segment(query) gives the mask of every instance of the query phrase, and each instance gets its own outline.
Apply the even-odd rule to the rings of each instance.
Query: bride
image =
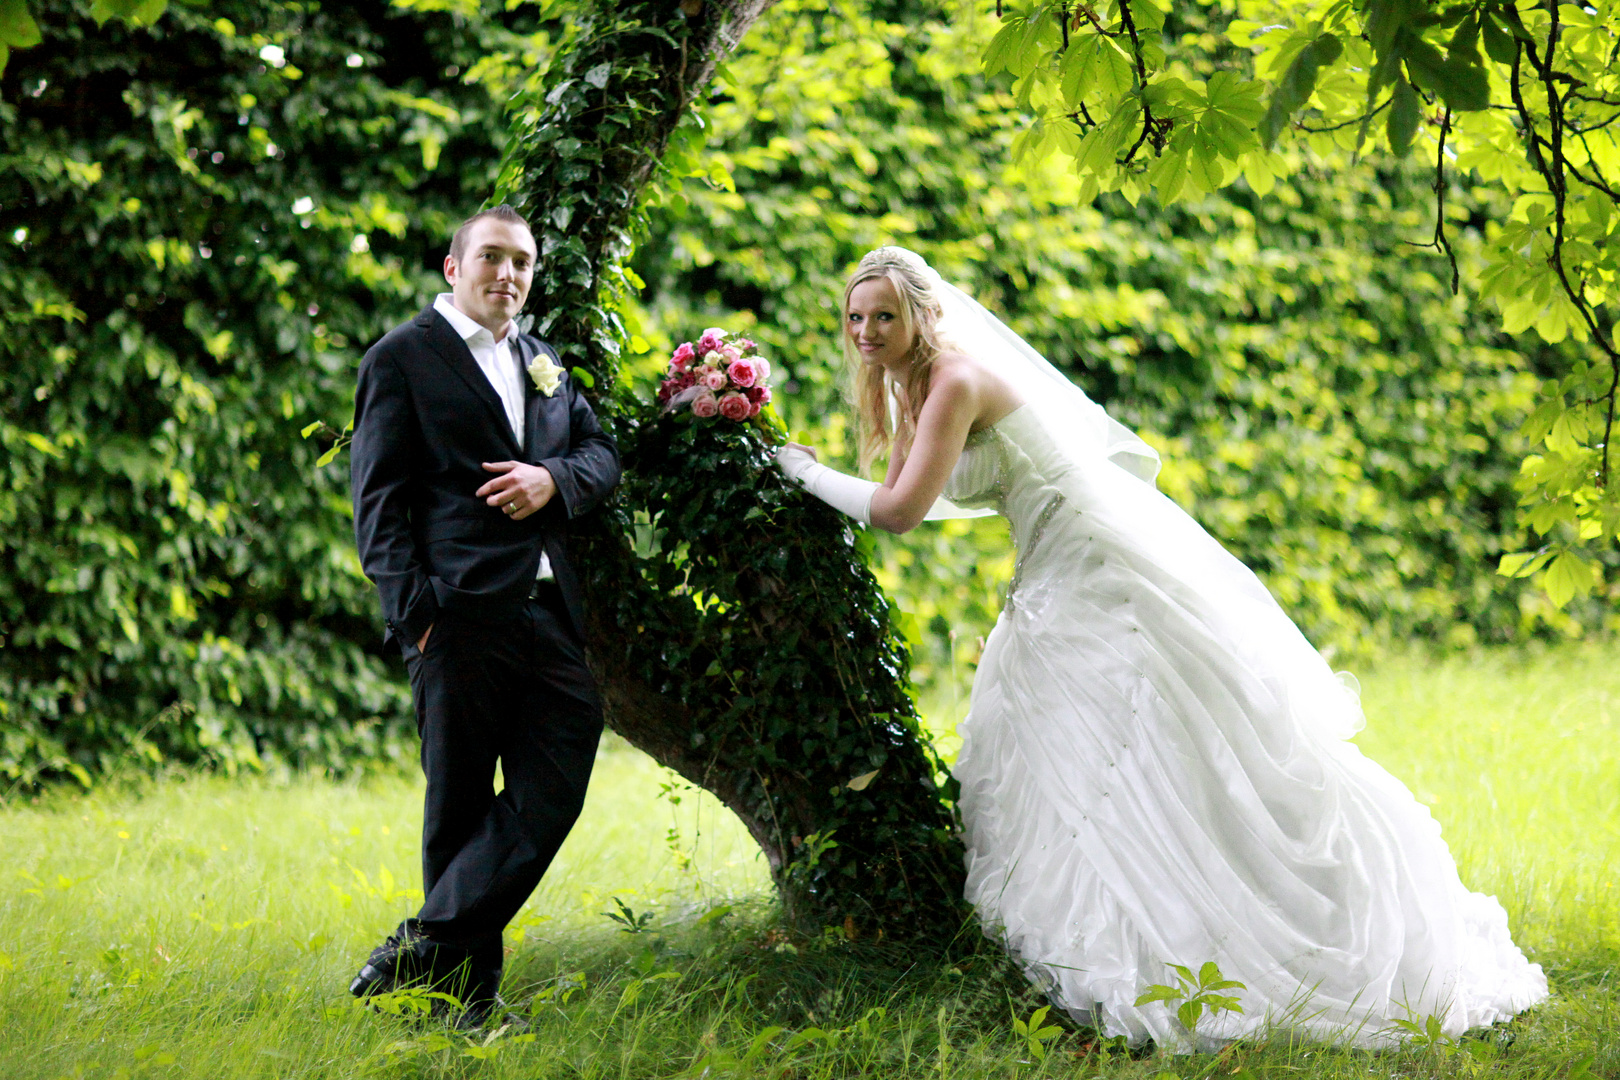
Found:
[[[812,494],[859,521],[900,534],[930,518],[996,511],[1008,517],[1018,555],[1004,610],[982,653],[956,767],[967,845],[967,899],[1040,985],[1077,1019],[1132,1041],[1186,1048],[1174,1003],[1135,1004],[1151,984],[1174,984],[1171,963],[1198,969],[1209,960],[1239,984],[1242,1009],[1210,1016],[1195,1028],[1200,1045],[1282,1031],[1370,1047],[1399,1041],[1398,1021],[1438,1017],[1449,1035],[1509,1017],[1548,996],[1545,976],[1511,941],[1503,907],[1463,885],[1435,820],[1402,784],[1347,741],[1361,726],[1360,706],[1252,573],[1153,486],[1159,458],[984,309],[907,250],[886,246],[864,257],[844,290],[844,349],[857,369],[862,468],[888,449],[888,472],[880,485],[821,466],[810,448],[790,443],[777,454],[780,468]]]

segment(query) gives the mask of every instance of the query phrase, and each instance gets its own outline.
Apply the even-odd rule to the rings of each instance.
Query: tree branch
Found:
[[[1163,129],[1167,130],[1170,122],[1155,120],[1146,94],[1147,80],[1143,50],[1130,8],[1129,0],[1120,0],[1119,7],[1121,19],[1131,39],[1138,93],[1142,103],[1143,115],[1142,131],[1136,142],[1118,164],[1123,165],[1129,164],[1143,144],[1151,137],[1156,151],[1163,149]]]
[[[1338,124],[1317,128],[1308,127],[1301,122],[1295,125],[1297,129],[1310,133],[1329,133],[1356,124],[1364,123],[1377,115],[1390,105],[1393,98],[1391,97],[1373,109],[1362,115]]]
[[[1100,35],[1110,38],[1115,38],[1119,36],[1120,32],[1116,30],[1110,30],[1104,27],[1094,9],[1089,4],[1079,3],[1076,9],[1076,19],[1083,17],[1089,22]]]
[[[1083,131],[1088,131],[1097,127],[1097,123],[1091,116],[1084,102],[1079,102],[1077,112],[1067,114],[1068,118],[1083,126]]]
[[[1576,179],[1590,187],[1602,192],[1612,200],[1620,203],[1620,193],[1610,186],[1602,175],[1594,161],[1589,161],[1593,174],[1592,178],[1585,177],[1573,162],[1566,162],[1567,166]]]
[[[1446,254],[1451,266],[1453,295],[1457,295],[1460,290],[1459,272],[1456,257],[1445,233],[1444,222],[1444,207],[1446,186],[1445,177],[1445,142],[1450,129],[1452,111],[1448,106],[1442,117],[1436,161],[1436,174],[1433,187],[1437,201],[1436,210],[1437,214],[1434,237],[1429,243],[1405,242],[1412,247],[1431,248]]]
[[[1516,39],[1515,59],[1511,69],[1510,88],[1527,136],[1532,162],[1541,173],[1554,203],[1554,238],[1549,260],[1568,299],[1583,319],[1594,340],[1609,362],[1612,372],[1609,388],[1602,397],[1606,400],[1606,416],[1597,486],[1601,489],[1607,487],[1617,394],[1620,390],[1620,356],[1600,326],[1585,294],[1584,281],[1578,288],[1570,279],[1563,262],[1567,186],[1566,171],[1578,173],[1563,154],[1564,98],[1557,89],[1558,82],[1584,85],[1555,71],[1553,65],[1560,29],[1556,2],[1550,5],[1551,15],[1544,58],[1538,54],[1534,42]],[[1521,55],[1525,55],[1540,78],[1547,98],[1549,139],[1539,140],[1519,85]],[[1540,149],[1544,142],[1551,160]]]

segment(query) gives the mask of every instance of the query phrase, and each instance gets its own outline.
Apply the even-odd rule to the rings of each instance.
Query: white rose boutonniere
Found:
[[[548,397],[553,396],[561,382],[564,369],[552,361],[546,354],[542,353],[528,366],[527,371],[537,389]]]

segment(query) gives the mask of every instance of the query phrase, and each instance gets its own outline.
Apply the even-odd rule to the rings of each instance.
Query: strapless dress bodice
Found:
[[[1047,442],[1031,408],[1022,405],[993,424],[971,433],[943,491],[945,497],[960,507],[993,509],[1009,520],[1015,545],[1022,558],[1038,542],[1045,525],[1065,502],[1064,494],[1051,482],[1068,467],[1060,455],[1045,453]]]

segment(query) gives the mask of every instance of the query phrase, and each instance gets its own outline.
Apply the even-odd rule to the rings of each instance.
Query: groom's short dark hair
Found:
[[[503,203],[494,207],[482,210],[468,218],[459,225],[452,237],[449,254],[459,264],[465,254],[468,232],[475,223],[486,218],[491,218],[520,226],[532,232],[527,220],[511,206]]]

